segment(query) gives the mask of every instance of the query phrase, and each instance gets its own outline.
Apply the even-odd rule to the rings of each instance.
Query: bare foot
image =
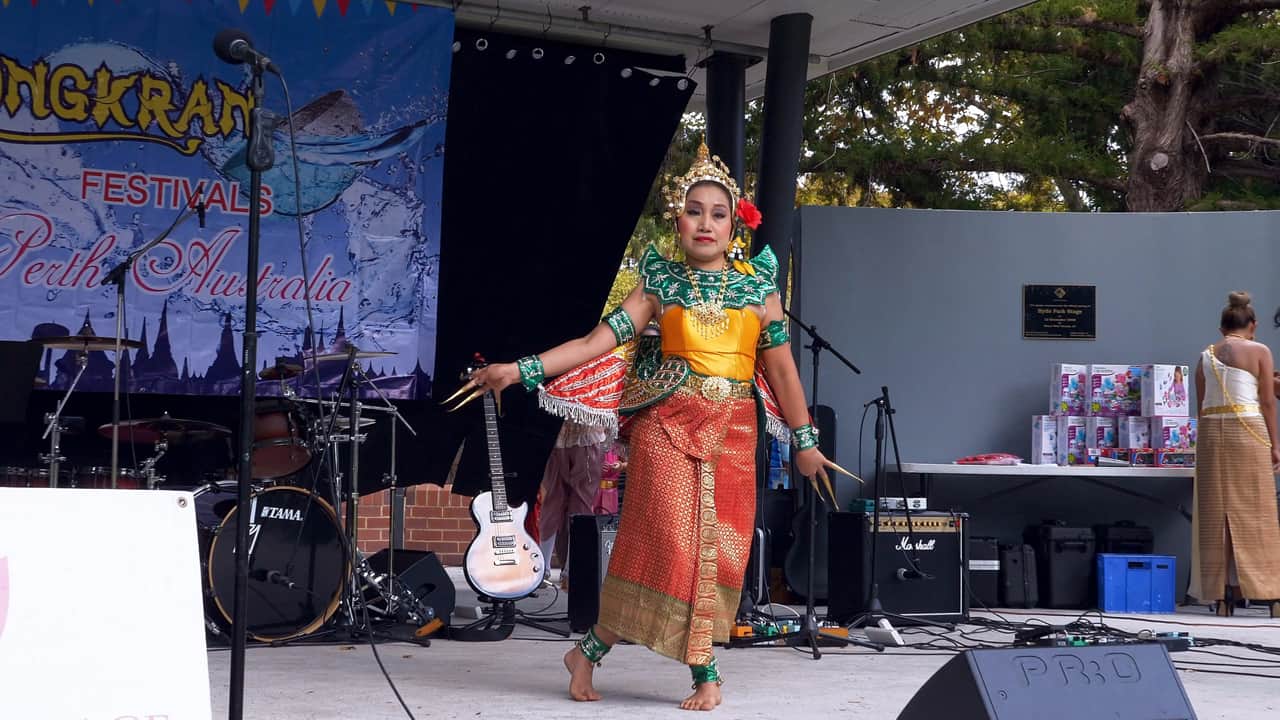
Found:
[[[593,689],[592,680],[594,666],[578,648],[575,643],[564,656],[564,665],[571,675],[569,691],[573,701],[598,701],[602,697]]]
[[[705,682],[697,685],[694,693],[682,701],[679,708],[687,710],[711,711],[723,702],[720,687],[716,682]]]

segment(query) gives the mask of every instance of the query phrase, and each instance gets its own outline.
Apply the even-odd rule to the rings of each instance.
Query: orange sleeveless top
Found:
[[[701,375],[722,377],[742,381],[749,381],[753,378],[757,347],[761,329],[759,317],[748,308],[725,308],[730,327],[716,338],[708,339],[698,333],[684,307],[677,305],[667,310],[660,318],[662,355],[677,355],[688,361],[691,369]]]

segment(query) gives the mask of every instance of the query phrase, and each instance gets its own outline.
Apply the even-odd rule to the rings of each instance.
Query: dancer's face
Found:
[[[677,221],[677,229],[682,247],[689,261],[702,265],[710,265],[717,269],[724,260],[733,228],[733,212],[730,206],[731,200],[727,190],[713,183],[698,183],[687,193],[684,211]]]

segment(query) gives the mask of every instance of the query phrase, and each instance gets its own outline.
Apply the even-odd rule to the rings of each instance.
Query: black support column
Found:
[[[756,199],[764,220],[754,239],[752,251],[757,253],[766,244],[772,247],[780,262],[779,284],[785,296],[786,269],[789,262],[795,212],[796,179],[803,136],[804,93],[806,81],[812,19],[812,15],[799,13],[779,16],[771,21],[765,89],[758,186]]]
[[[752,58],[729,53],[715,52],[705,63],[707,74],[707,141],[710,152],[721,157],[729,168],[739,186],[743,187],[745,171],[745,71]]]

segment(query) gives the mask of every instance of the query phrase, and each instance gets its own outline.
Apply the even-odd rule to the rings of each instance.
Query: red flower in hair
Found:
[[[736,215],[742,221],[744,225],[754,230],[762,223],[762,215],[758,209],[749,201],[745,199],[740,199],[737,205]]]

